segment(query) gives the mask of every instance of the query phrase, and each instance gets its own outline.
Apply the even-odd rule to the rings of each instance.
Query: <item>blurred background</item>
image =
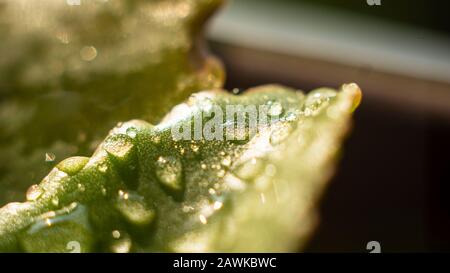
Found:
[[[267,83],[280,83],[307,91],[322,86],[339,87],[342,83],[355,82],[359,84],[364,94],[363,102],[355,116],[353,131],[347,140],[338,170],[321,203],[321,223],[306,251],[311,252],[338,251],[365,251],[368,241],[379,241],[383,252],[408,251],[450,251],[450,21],[444,1],[368,0],[349,0],[343,1],[321,0],[298,1],[290,0],[234,0],[229,3],[213,21],[208,35],[213,52],[224,60],[227,70],[227,89],[244,88]]]

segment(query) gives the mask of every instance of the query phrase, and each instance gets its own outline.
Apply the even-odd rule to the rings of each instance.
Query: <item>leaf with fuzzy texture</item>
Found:
[[[224,251],[229,252],[264,251],[273,252],[292,251],[305,244],[317,218],[315,207],[320,195],[333,172],[336,154],[349,127],[351,115],[361,99],[361,92],[355,84],[343,85],[340,92],[325,88],[312,91],[308,95],[280,86],[273,85],[254,88],[241,95],[235,95],[219,90],[193,94],[186,102],[175,107],[159,124],[154,126],[142,120],[135,120],[116,125],[90,158],[80,157],[69,158],[59,163],[40,184],[30,188],[27,193],[28,202],[11,203],[0,210],[0,249],[4,251],[53,252],[65,252],[68,242],[77,241],[83,252],[98,251],[127,252],[131,251],[206,252]],[[245,127],[232,131],[232,135],[244,136],[242,140],[213,140],[203,135],[197,140],[174,140],[174,133],[180,128],[197,128],[195,124],[201,124],[204,129],[211,120],[218,118],[224,127],[230,126],[230,121],[212,113],[219,109],[225,112],[228,105],[255,106],[267,106],[265,115],[272,116],[269,123],[258,123],[258,131],[254,134],[248,131],[251,119],[246,115]],[[258,121],[268,116],[258,115]]]

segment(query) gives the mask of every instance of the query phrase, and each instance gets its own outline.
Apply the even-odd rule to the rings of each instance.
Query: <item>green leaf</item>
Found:
[[[361,99],[361,92],[355,84],[343,85],[341,92],[325,88],[312,91],[308,95],[280,86],[273,85],[254,88],[241,95],[235,95],[219,90],[193,94],[186,102],[175,107],[159,124],[154,126],[142,120],[133,120],[116,126],[99,146],[91,158],[78,157],[67,159],[57,165],[40,184],[30,188],[27,193],[28,202],[12,203],[0,209],[0,249],[4,251],[67,252],[69,242],[79,242],[82,252],[97,251],[128,252],[133,251],[209,252],[220,251],[266,251],[273,252],[294,250],[304,245],[317,219],[315,206],[334,169],[334,162],[343,138],[349,127],[351,115]],[[251,131],[252,116],[244,111],[238,111],[237,117],[219,116],[219,110],[225,113],[229,105],[257,107],[266,111],[257,116],[257,132]],[[201,137],[191,140],[177,139],[177,133],[184,132],[186,128],[191,130],[190,138],[195,138],[195,133],[202,132]],[[222,131],[221,126],[239,125],[239,114],[244,122],[245,127]],[[260,122],[269,117],[270,122]],[[211,139],[210,132],[217,138]]]
[[[151,1],[137,0],[81,0],[79,5],[68,5],[77,1],[56,0],[48,1],[22,0],[6,0],[0,2],[0,182],[0,204],[21,198],[18,194],[26,189],[31,181],[42,178],[52,167],[54,157],[58,160],[78,154],[89,155],[112,126],[119,121],[141,118],[151,122],[158,122],[162,115],[196,91],[221,87],[224,79],[224,73],[219,62],[206,54],[202,38],[202,26],[215,9],[221,4],[223,0],[155,0]]]

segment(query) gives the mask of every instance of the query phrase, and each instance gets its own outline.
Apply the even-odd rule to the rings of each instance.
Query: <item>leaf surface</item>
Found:
[[[67,244],[74,241],[80,243],[82,252],[99,251],[126,252],[134,251],[191,252],[245,252],[250,251],[273,252],[292,251],[305,244],[317,218],[315,207],[321,194],[335,167],[335,159],[349,126],[352,113],[361,100],[361,92],[356,84],[346,84],[339,92],[325,88],[312,91],[308,95],[277,85],[261,86],[236,95],[220,90],[195,93],[184,103],[177,106],[156,126],[141,120],[133,120],[116,126],[99,146],[91,158],[73,157],[60,162],[39,185],[31,187],[27,193],[28,202],[12,203],[0,209],[0,249],[4,251],[61,252],[67,251]],[[231,105],[266,107],[263,115],[257,115],[257,132],[251,132],[252,117],[241,110],[236,117],[220,116]],[[179,128],[191,128],[190,138],[194,138],[200,124],[202,136],[192,140],[174,139],[174,132],[181,132]],[[244,127],[238,127],[238,115],[243,115]],[[212,140],[209,133],[219,131]],[[269,122],[260,122],[269,117]],[[223,140],[217,139],[222,134]]]

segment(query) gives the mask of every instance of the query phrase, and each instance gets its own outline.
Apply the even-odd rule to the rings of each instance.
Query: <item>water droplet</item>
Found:
[[[251,159],[246,161],[238,165],[234,171],[235,175],[239,178],[246,180],[250,180],[254,178],[261,173],[262,165],[263,165],[260,159],[254,158]]]
[[[131,193],[133,194],[123,193],[122,196],[119,192],[119,197],[115,205],[116,208],[128,222],[136,225],[143,226],[150,224],[153,220],[155,216],[155,211],[149,208],[145,202],[143,197],[136,194]]]
[[[97,56],[97,50],[95,47],[91,46],[84,46],[80,51],[80,55],[82,60],[89,62],[94,60]]]
[[[220,179],[221,178],[225,176],[225,170],[222,169],[218,171],[217,175]]]
[[[55,198],[52,198],[51,202],[54,206],[58,206],[59,205],[59,201],[58,197],[53,197]]]
[[[161,139],[160,136],[155,136],[152,138],[152,142],[156,144],[159,144]]]
[[[156,163],[156,174],[160,182],[164,185],[174,190],[182,190],[182,165],[181,161],[177,158],[172,156],[164,157],[160,156]]]
[[[101,163],[98,167],[98,169],[100,172],[105,173],[108,169],[108,165],[105,163]]]
[[[78,205],[78,203],[77,202],[73,202],[68,206],[68,210],[72,210],[76,208]]]
[[[297,119],[297,115],[293,112],[290,112],[286,114],[285,120],[291,122]]]
[[[129,198],[129,194],[126,192],[122,190],[119,190],[118,193],[120,199],[128,200],[127,199]]]
[[[224,158],[221,162],[222,165],[227,167],[230,166],[231,162],[231,161],[230,157],[225,157],[227,158]]]
[[[308,94],[305,101],[304,107],[305,115],[308,116],[312,114],[321,108],[326,103],[332,98],[336,96],[336,91],[331,89],[326,88],[322,88],[313,91]],[[307,112],[308,108],[310,110]]]
[[[282,105],[278,102],[275,102],[271,104],[268,110],[268,115],[273,116],[278,116],[282,114],[283,110],[283,109]]]
[[[127,127],[126,133],[129,137],[134,138],[136,137],[138,130],[134,127],[129,127],[128,129]]]
[[[112,233],[112,237],[116,239],[118,239],[122,236],[121,235],[120,231],[116,230],[113,230]]]
[[[108,137],[105,141],[103,145],[103,147],[107,152],[113,156],[118,159],[126,159],[127,157],[131,152],[134,146],[132,139],[128,136],[127,135],[119,134],[120,135],[115,135]]]
[[[71,157],[64,160],[59,163],[56,167],[61,171],[68,174],[69,175],[74,175],[77,173],[88,163],[89,159],[88,157],[80,157],[76,156],[78,157]]]
[[[207,165],[203,163],[202,162],[201,167],[202,169],[206,169],[207,167]]]
[[[194,209],[192,206],[190,206],[184,205],[182,209],[183,211],[183,212],[187,213],[195,210]]]
[[[93,243],[92,236],[92,231],[89,226],[88,212],[85,206],[65,207],[57,211],[48,211],[36,217],[27,230],[19,235],[24,250],[28,252],[58,252],[65,251],[67,242],[64,238],[67,237],[57,237],[60,236],[69,236],[67,239],[78,241],[86,251],[89,251]],[[59,233],[60,230],[64,230],[63,234]]]
[[[202,214],[200,214],[199,217],[200,222],[203,224],[207,224],[207,218]]]
[[[45,213],[40,216],[42,218],[52,218],[56,216],[56,212],[54,211],[50,211]]]
[[[79,191],[84,192],[86,188],[85,187],[83,184],[79,183],[78,182],[77,188],[78,186]]]
[[[29,201],[33,201],[39,198],[42,194],[43,193],[39,186],[35,184],[29,187],[26,193],[26,199]]]
[[[213,207],[214,210],[219,210],[221,207],[222,209],[223,203],[219,201],[215,201],[217,202],[214,202]]]
[[[132,245],[132,243],[131,239],[127,236],[125,238],[119,239],[115,241],[111,244],[111,248],[112,252],[117,253],[129,253],[131,249]]]
[[[307,117],[311,115],[312,115],[313,111],[309,108],[306,108],[303,113],[305,113],[303,114]]]
[[[207,112],[211,111],[213,107],[213,103],[211,99],[207,97],[202,97],[201,99],[200,97],[199,104],[200,108],[204,111]]]
[[[46,153],[45,156],[45,161],[48,162],[53,162],[56,158],[55,154],[51,153]]]
[[[192,145],[190,146],[192,151],[195,153],[198,152],[199,148],[199,146],[194,144],[190,144]]]

